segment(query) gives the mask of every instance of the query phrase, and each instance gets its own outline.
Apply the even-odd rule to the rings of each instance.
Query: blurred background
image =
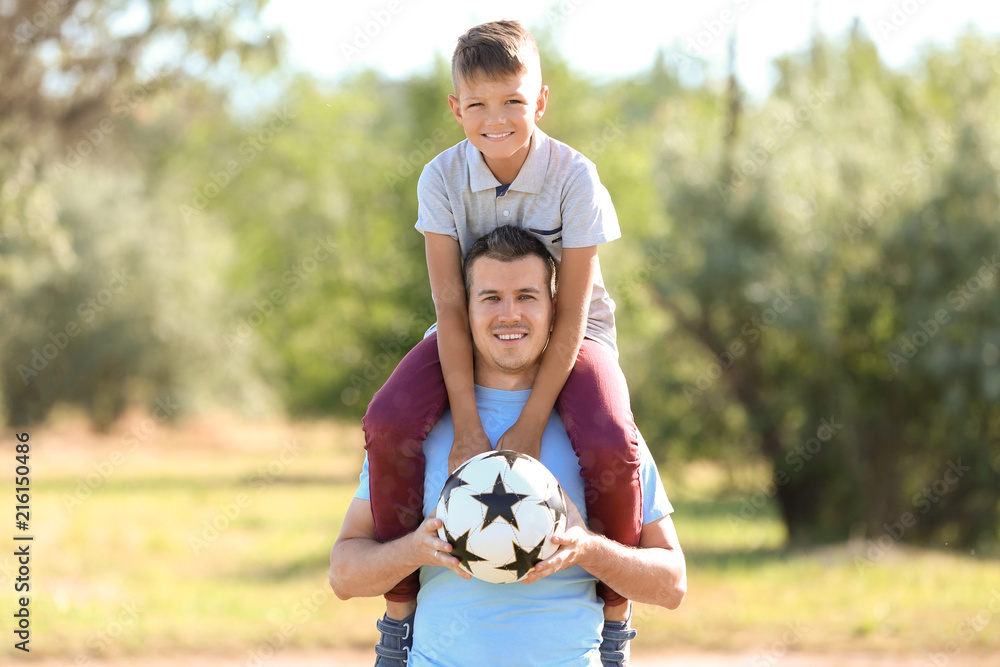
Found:
[[[738,650],[781,644],[784,650],[878,650],[969,657],[1000,648],[1000,350],[1000,11],[970,3],[707,2],[683,7],[650,3],[567,0],[549,5],[512,3],[501,13],[454,2],[359,2],[347,7],[245,0],[1,0],[0,13],[0,415],[10,431],[28,430],[41,450],[35,495],[52,576],[39,586],[43,651],[56,655],[245,648],[308,609],[278,646],[334,647],[369,643],[378,606],[328,601],[324,564],[360,467],[360,417],[372,395],[434,318],[416,215],[415,185],[424,163],[464,137],[448,111],[450,53],[458,34],[487,19],[518,18],[536,35],[551,94],[542,129],[591,157],[616,203],[624,238],[601,248],[604,276],[617,305],[619,340],[636,418],[662,469],[692,567],[692,595],[675,616],[646,611],[646,646]],[[98,642],[93,634],[124,623],[123,601],[139,601],[133,631]],[[360,617],[358,630],[330,637],[330,619]],[[168,575],[192,566],[191,590],[183,595]],[[232,639],[213,645],[207,619],[217,619]],[[830,631],[788,635],[796,620]],[[827,586],[822,603],[804,591],[805,581]],[[308,515],[315,521],[289,528],[286,517]],[[743,613],[714,603],[744,599]],[[123,535],[100,525],[112,515]]]

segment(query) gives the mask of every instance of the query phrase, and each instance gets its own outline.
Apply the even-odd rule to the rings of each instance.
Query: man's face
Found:
[[[540,257],[530,256],[509,263],[482,257],[474,261],[469,276],[469,318],[474,347],[476,383],[483,386],[509,390],[530,388],[534,382],[542,353],[547,343],[554,316],[554,300],[550,297],[545,264]]]
[[[458,81],[455,95],[449,95],[449,102],[454,115],[462,126],[468,139],[483,155],[487,165],[502,183],[511,183],[526,158],[535,124],[544,114],[549,89],[542,85],[538,74],[526,73],[495,81],[484,78]]]

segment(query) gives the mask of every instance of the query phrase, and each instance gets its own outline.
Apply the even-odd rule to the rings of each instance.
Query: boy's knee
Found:
[[[625,451],[606,451],[595,458],[588,477],[592,485],[601,493],[618,488],[627,489],[638,483],[639,460],[630,457]]]
[[[582,466],[586,468],[593,466],[603,469],[610,468],[620,468],[623,464],[637,470],[639,461],[637,433],[630,423],[607,417],[595,419],[578,430],[575,446]]]
[[[585,490],[588,505],[600,502],[603,495],[620,490],[627,493],[633,493],[639,484],[639,475],[640,459],[636,437],[628,435],[627,431],[615,429],[598,434],[588,433],[588,435],[599,435],[603,438],[588,438],[586,442],[578,443],[578,456],[581,466],[581,474],[587,482]]]
[[[363,429],[366,435],[370,438],[372,434],[378,434],[382,432],[393,423],[393,411],[389,401],[381,396],[381,392],[376,392],[368,406],[362,421]]]

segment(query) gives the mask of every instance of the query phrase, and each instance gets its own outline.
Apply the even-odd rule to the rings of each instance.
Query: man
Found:
[[[625,664],[626,641],[635,635],[625,621],[605,621],[595,587],[597,578],[628,599],[676,609],[686,593],[686,569],[666,498],[647,447],[642,442],[643,526],[639,548],[630,549],[588,530],[578,507],[585,507],[580,467],[558,415],[554,411],[544,434],[540,460],[557,476],[569,500],[570,524],[555,555],[537,565],[522,584],[495,585],[472,579],[449,553],[451,546],[437,537],[440,520],[430,516],[448,474],[448,456],[453,434],[448,413],[432,430],[423,447],[426,458],[424,519],[417,531],[387,543],[377,542],[368,497],[367,465],[331,554],[330,584],[339,599],[382,595],[409,573],[420,569],[421,586],[415,614],[401,623],[386,618],[377,623],[384,636],[376,651],[382,664],[435,665],[601,665]],[[494,444],[521,412],[534,381],[552,326],[555,309],[555,264],[544,245],[524,230],[502,226],[476,242],[467,257],[464,268],[475,363],[476,400],[485,429]]]

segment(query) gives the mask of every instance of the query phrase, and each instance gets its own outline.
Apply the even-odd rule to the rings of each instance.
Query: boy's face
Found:
[[[512,183],[527,156],[535,124],[543,115],[547,104],[548,88],[541,85],[538,74],[526,73],[493,81],[481,76],[475,80],[458,80],[456,94],[449,96],[449,103],[455,117],[462,126],[468,139],[483,155],[487,165],[501,183]]]

